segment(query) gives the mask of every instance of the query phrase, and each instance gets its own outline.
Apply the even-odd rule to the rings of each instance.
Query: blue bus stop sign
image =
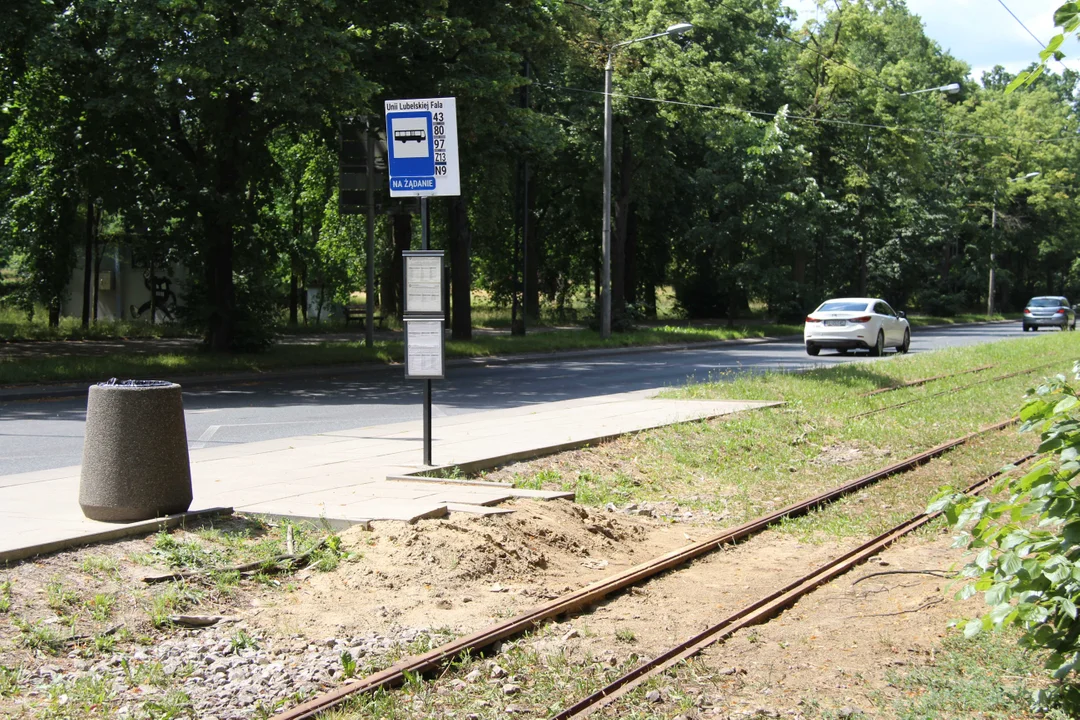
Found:
[[[455,97],[427,99],[386,101],[386,132],[388,152],[388,173],[391,196],[455,196],[460,194],[457,145]]]

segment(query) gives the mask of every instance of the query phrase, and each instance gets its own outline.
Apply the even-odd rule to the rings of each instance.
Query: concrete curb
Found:
[[[453,359],[446,362],[448,367],[479,367],[627,355],[655,352],[669,352],[730,346],[776,343],[799,339],[801,334],[771,337],[743,338],[692,343],[616,348],[599,348],[558,352]],[[364,363],[354,366],[335,365],[302,367],[269,371],[264,373],[244,372],[179,376],[168,378],[187,389],[279,380],[354,376],[385,372],[401,372],[401,364]],[[0,387],[0,402],[11,401],[76,398],[85,396],[90,385],[97,381]],[[954,324],[918,326],[917,330],[969,327],[1020,322],[1016,320],[1002,320]]]

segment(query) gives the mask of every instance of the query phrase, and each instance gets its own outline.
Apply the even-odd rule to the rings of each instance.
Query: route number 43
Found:
[[[444,122],[444,113],[440,112],[437,112],[432,114],[432,119],[434,123],[440,123]]]

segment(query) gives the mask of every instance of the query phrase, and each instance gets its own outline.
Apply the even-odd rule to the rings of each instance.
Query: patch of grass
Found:
[[[889,358],[873,363],[847,363],[804,373],[720,374],[705,383],[664,391],[667,397],[709,400],[780,400],[782,406],[660,428],[558,456],[511,465],[488,475],[491,480],[513,479],[520,486],[575,491],[579,503],[597,506],[634,502],[675,503],[682,510],[711,510],[719,523],[734,524],[817,493],[985,425],[1015,416],[1023,393],[1047,374],[1068,371],[1076,354],[1076,337],[1064,332],[1038,337]],[[973,452],[955,450],[920,476],[920,484],[875,485],[873,502],[850,499],[811,518],[784,524],[785,531],[807,537],[812,523],[820,537],[848,537],[877,532],[922,507],[938,485],[988,473],[1030,449],[1032,440],[1009,429],[980,440]],[[963,371],[989,364],[995,368],[975,375],[963,375],[867,398],[866,392],[913,379]],[[1000,381],[995,377],[1052,361],[1058,365]],[[862,411],[910,401],[915,403],[862,418],[852,417]],[[964,387],[953,394],[935,396],[939,391]]]
[[[208,549],[196,539],[184,540],[166,530],[157,532],[150,554],[170,568],[199,569],[206,569],[222,563],[225,559],[224,554],[216,550]]]
[[[234,654],[238,654],[244,650],[251,649],[258,649],[259,647],[257,640],[244,630],[241,629],[234,633],[230,641],[230,651]]]
[[[16,644],[21,647],[54,655],[62,652],[65,648],[64,640],[52,625],[48,625],[41,621],[30,622],[20,617],[13,617],[12,622],[19,633],[15,639]]]
[[[92,619],[99,623],[103,623],[109,620],[112,615],[116,602],[116,598],[112,595],[101,593],[97,593],[86,605]]]
[[[7,697],[12,697],[19,694],[24,674],[23,669],[19,666],[10,667],[0,664],[0,698]]]
[[[615,631],[615,637],[617,641],[629,644],[631,643],[635,643],[637,639],[635,633],[631,630],[625,628],[621,628]]]
[[[0,581],[0,613],[7,613],[10,611],[12,603],[12,594],[13,582],[10,580]]]
[[[72,608],[80,604],[80,596],[76,591],[69,588],[58,577],[48,581],[45,587],[46,593],[46,604],[59,615],[67,615]]]
[[[194,706],[189,695],[179,690],[172,690],[159,700],[152,700],[144,702],[142,707],[147,716],[156,720],[172,720],[176,718],[185,718],[194,717]]]
[[[100,716],[98,712],[115,698],[112,680],[108,677],[89,674],[81,674],[73,679],[50,684],[47,691],[46,706],[49,717],[64,718],[82,718]]]
[[[946,637],[932,663],[903,673],[889,671],[886,679],[903,694],[892,703],[896,716],[902,720],[935,720],[939,718],[979,717],[986,718],[1017,718],[1034,716],[1030,710],[1031,691],[1043,683],[1040,656],[1017,645],[1015,632],[981,633],[970,641],[957,632]],[[1042,716],[1050,720],[1064,720],[1066,715],[1054,711]]]
[[[80,561],[80,567],[85,573],[96,576],[105,575],[112,577],[117,577],[119,570],[119,562],[116,558],[105,555],[87,555]]]
[[[171,622],[168,616],[182,613],[191,607],[197,605],[202,601],[204,593],[200,588],[181,581],[164,584],[156,593],[151,596],[148,611],[152,625],[156,628],[167,627]]]

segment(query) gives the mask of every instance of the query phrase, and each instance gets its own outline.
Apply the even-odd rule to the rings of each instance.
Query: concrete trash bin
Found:
[[[109,522],[128,522],[148,519],[187,511],[192,501],[192,492],[186,432],[180,385],[164,381],[119,381],[115,379],[89,387],[79,502],[85,516],[91,519]]]

